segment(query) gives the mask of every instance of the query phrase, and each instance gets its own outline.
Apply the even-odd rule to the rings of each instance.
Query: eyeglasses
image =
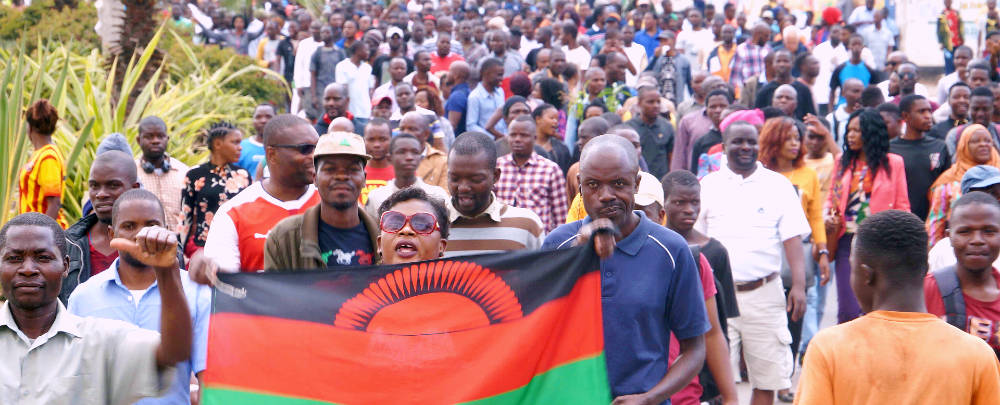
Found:
[[[435,215],[425,212],[421,212],[408,216],[396,211],[388,211],[383,213],[380,219],[380,228],[383,232],[392,233],[398,233],[409,223],[412,230],[418,234],[427,235],[439,229],[437,219]]]
[[[303,155],[308,155],[313,153],[316,148],[316,144],[311,144],[306,143],[302,144],[272,144],[268,146],[274,147],[292,149]]]

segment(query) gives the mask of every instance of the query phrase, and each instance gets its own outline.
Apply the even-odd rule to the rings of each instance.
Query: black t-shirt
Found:
[[[320,221],[319,228],[319,244],[321,253],[329,268],[344,266],[369,265],[373,264],[373,247],[367,230],[363,222],[352,228],[337,228]]]
[[[376,78],[377,86],[387,83],[391,80],[389,69],[389,63],[395,57],[387,55],[382,55],[377,57],[372,65],[373,75]],[[411,73],[414,69],[414,65],[411,59],[403,57],[407,65],[407,74]]]
[[[795,89],[797,93],[797,106],[794,118],[801,120],[808,114],[816,115],[817,113],[815,109],[811,89],[797,80],[793,80],[791,84]],[[771,81],[758,89],[755,101],[755,108],[764,108],[772,105],[773,94],[781,84],[775,81]]]
[[[942,140],[943,141],[945,140],[949,131],[956,126],[956,121],[949,117],[949,118],[934,125],[931,129],[926,135],[927,136]]]
[[[712,147],[722,142],[721,132],[714,128],[696,140],[692,147],[691,165],[690,170],[693,174],[698,172],[698,162],[701,155],[708,152]]]
[[[735,295],[735,290],[728,253],[724,246],[717,239],[711,238],[707,244],[701,247],[700,252],[705,256],[712,268],[713,273],[721,288],[717,294],[717,303],[719,308],[723,309],[726,317],[731,318],[739,316],[739,311]]]
[[[940,174],[950,167],[951,159],[945,143],[938,139],[925,136],[919,140],[907,140],[900,138],[893,139],[890,143],[890,152],[901,156],[904,160],[908,190],[908,196],[912,212],[924,221],[929,211],[929,203],[927,195],[930,187]]]

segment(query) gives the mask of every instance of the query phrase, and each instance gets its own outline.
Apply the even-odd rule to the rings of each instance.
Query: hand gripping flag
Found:
[[[202,403],[208,405],[235,404],[302,405],[325,404],[609,404],[610,398],[603,348],[599,262],[590,245],[566,250],[519,252],[445,259],[401,265],[283,273],[223,274],[214,293]]]

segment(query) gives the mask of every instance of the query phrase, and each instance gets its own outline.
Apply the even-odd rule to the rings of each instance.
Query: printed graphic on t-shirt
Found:
[[[329,265],[331,264],[342,265],[372,265],[372,254],[359,250],[345,252],[340,249],[335,249],[335,250],[322,253],[323,260]],[[334,262],[330,263],[332,259]]]
[[[976,316],[969,315],[967,322],[967,332],[984,340],[992,347],[996,350],[1000,347],[1000,322],[993,320]]]
[[[940,152],[929,153],[930,165],[930,170],[933,171],[937,170],[939,168],[940,158]]]

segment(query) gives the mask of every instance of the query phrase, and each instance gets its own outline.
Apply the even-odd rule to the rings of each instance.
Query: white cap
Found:
[[[640,172],[640,181],[637,192],[634,197],[635,204],[643,206],[647,206],[655,202],[659,203],[663,208],[664,202],[664,193],[660,182],[651,174],[644,172]]]

